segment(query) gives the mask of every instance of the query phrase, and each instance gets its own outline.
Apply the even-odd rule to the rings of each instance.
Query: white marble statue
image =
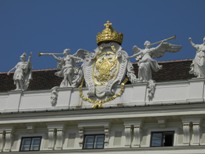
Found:
[[[178,45],[174,45],[163,41],[159,42],[160,44],[156,47],[151,47],[152,44],[148,41],[145,41],[144,46],[146,47],[143,49],[141,49],[135,45],[133,48],[134,54],[128,58],[136,57],[136,59],[138,63],[139,68],[138,71],[138,80],[142,82],[147,82],[150,80],[152,80],[152,71],[156,72],[162,68],[162,66],[158,64],[158,62],[154,59],[152,58],[157,58],[162,57],[165,53],[166,51],[171,52],[176,52],[180,50],[181,48],[182,47]],[[154,44],[156,44],[155,42]]]
[[[192,38],[190,37],[189,36],[189,41],[194,48],[196,49],[196,53],[195,57],[192,62],[191,66],[191,70],[188,72],[191,74],[195,74],[193,75],[197,76],[197,78],[204,78],[205,76],[205,36],[203,39],[203,43],[201,44],[196,44],[192,42]]]
[[[16,66],[11,69],[7,74],[8,75],[9,75],[11,71],[15,70],[13,77],[14,83],[16,85],[16,89],[14,90],[23,90],[21,91],[27,90],[27,89],[29,85],[29,83],[32,77],[32,68],[31,61],[32,53],[30,53],[30,57],[29,55],[27,62],[26,59],[26,53],[24,53],[20,56],[20,60],[22,60],[16,64]]]
[[[60,70],[55,73],[56,76],[63,77],[63,79],[60,85],[60,87],[68,87],[73,86],[71,87],[76,87],[76,85],[80,82],[82,75],[82,70],[80,68],[76,67],[76,62],[80,61],[81,63],[82,59],[76,56],[69,54],[70,50],[71,49],[65,49],[63,52],[64,57],[58,57],[54,54],[50,54],[58,61],[58,70]]]

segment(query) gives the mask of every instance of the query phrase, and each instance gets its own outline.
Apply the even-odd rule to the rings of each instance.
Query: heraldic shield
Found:
[[[85,81],[86,86],[88,89],[87,96],[83,94],[82,88],[84,83],[82,81],[79,88],[80,90],[80,96],[83,100],[94,104],[94,108],[97,106],[101,108],[103,104],[116,98],[121,96],[124,90],[124,86],[128,79],[128,77],[130,81],[135,81],[136,77],[134,73],[133,68],[129,60],[127,52],[122,49],[121,45],[123,38],[122,33],[118,33],[112,28],[112,24],[108,21],[105,25],[105,29],[100,33],[98,33],[97,38],[97,48],[92,52],[81,49],[77,50],[76,56],[83,58],[83,63],[82,68],[84,77],[83,81]],[[116,88],[119,87],[121,88]]]
[[[100,45],[95,49],[95,53],[89,56],[87,56],[87,60],[85,61],[83,66],[84,78],[87,86],[89,90],[88,95],[90,97],[96,97],[101,98],[107,96],[111,96],[115,94],[115,89],[114,87],[118,85],[122,82],[126,75],[128,63],[127,57],[127,53],[121,49],[123,48],[118,44],[114,42],[110,42],[108,43],[104,43]]]

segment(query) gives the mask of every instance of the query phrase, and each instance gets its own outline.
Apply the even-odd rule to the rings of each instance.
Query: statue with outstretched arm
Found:
[[[62,83],[61,81],[60,87],[74,87],[78,86],[79,83],[78,79],[80,80],[82,75],[81,70],[81,69],[75,64],[83,61],[83,59],[77,56],[70,54],[70,49],[63,49],[65,50],[61,53],[39,53],[39,56],[52,56],[57,62],[57,71],[55,74],[56,76],[61,77],[63,78]],[[56,56],[58,55],[63,55],[61,56]]]
[[[133,48],[134,55],[127,57],[130,58],[135,57],[138,64],[138,80],[142,82],[147,82],[151,80],[152,80],[152,71],[156,72],[162,68],[162,66],[158,64],[158,62],[153,58],[158,58],[163,56],[165,53],[166,52],[176,52],[180,50],[181,48],[181,46],[172,44],[165,42],[166,41],[174,38],[176,37],[170,37],[170,38],[159,41],[151,44],[149,41],[145,41],[144,45],[145,47],[144,49],[140,49],[139,47],[135,45]],[[155,47],[150,47],[155,44],[159,44],[159,45]]]
[[[203,43],[201,44],[197,44],[193,43],[192,39],[190,36],[189,39],[188,39],[193,48],[197,49],[196,50],[196,53],[195,58],[194,58],[190,67],[192,69],[188,72],[191,74],[195,74],[193,75],[197,76],[197,78],[204,78],[205,76],[205,36],[203,39]]]
[[[22,60],[16,64],[12,69],[8,71],[7,75],[9,75],[11,71],[14,71],[13,79],[14,81],[15,86],[16,84],[16,89],[14,90],[23,90],[21,91],[27,90],[28,87],[31,79],[32,79],[32,66],[31,61],[32,53],[30,53],[30,54],[27,61],[26,60],[26,53],[24,53],[20,56],[20,60]]]

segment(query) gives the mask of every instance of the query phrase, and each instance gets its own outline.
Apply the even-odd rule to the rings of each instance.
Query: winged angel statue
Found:
[[[66,49],[62,52],[64,53],[39,53],[39,56],[52,56],[56,61],[57,59],[57,71],[55,74],[56,76],[61,77],[63,78],[62,83],[61,81],[60,87],[71,87],[69,86],[75,87],[79,84],[82,78],[83,74],[81,69],[77,64],[82,62],[83,61],[80,57],[73,55],[70,54],[70,49]],[[63,55],[63,57],[59,56],[56,55]]]
[[[135,57],[137,61],[139,67],[138,70],[138,80],[142,82],[146,82],[152,80],[152,71],[156,72],[162,68],[162,66],[158,64],[158,62],[154,59],[152,58],[157,58],[162,57],[165,53],[166,52],[172,52],[174,53],[179,51],[182,47],[183,46],[171,44],[166,42],[168,40],[175,38],[175,36],[174,36],[167,39],[154,43],[151,44],[149,41],[145,41],[144,45],[145,47],[144,49],[140,49],[137,45],[133,46],[133,50],[134,54],[128,58],[130,58]],[[155,44],[159,44],[159,45],[155,47],[150,47]]]

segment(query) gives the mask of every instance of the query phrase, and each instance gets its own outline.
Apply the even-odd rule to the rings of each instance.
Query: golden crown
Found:
[[[118,42],[116,43],[122,44],[123,38],[123,34],[121,33],[116,32],[113,28],[112,25],[113,24],[109,22],[111,21],[108,21],[104,24],[105,28],[102,32],[97,34],[96,39],[97,39],[97,43],[98,45],[102,42],[106,42],[111,41]]]

